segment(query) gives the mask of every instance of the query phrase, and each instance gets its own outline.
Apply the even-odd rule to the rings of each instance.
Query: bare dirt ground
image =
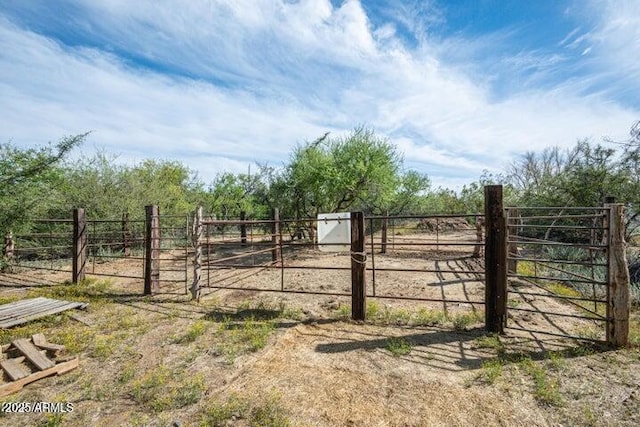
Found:
[[[376,268],[405,268],[440,270],[433,272],[376,272],[376,295],[455,300],[451,303],[368,298],[367,323],[348,321],[350,297],[216,289],[206,289],[199,303],[188,300],[183,282],[162,282],[162,295],[144,298],[140,279],[115,279],[74,285],[58,285],[69,278],[67,273],[33,272],[0,276],[0,299],[4,302],[39,295],[90,302],[81,323],[65,313],[0,332],[2,343],[43,331],[50,341],[66,345],[69,354],[81,355],[80,368],[62,376],[44,379],[3,400],[29,402],[73,402],[73,412],[62,414],[1,414],[1,425],[137,426],[193,425],[390,426],[518,426],[581,425],[634,426],[640,424],[640,351],[636,348],[613,351],[586,343],[511,330],[503,338],[485,334],[482,327],[484,290],[482,275],[448,271],[479,269],[480,260],[468,257],[470,249],[441,246],[437,255],[418,247],[375,255]],[[342,293],[350,291],[350,272],[335,270],[285,269],[284,289]],[[602,328],[583,320],[513,311],[509,323],[554,332],[598,336]],[[230,271],[211,271],[210,284],[280,290],[282,270],[265,270],[237,282]],[[291,265],[317,266],[349,266],[350,256],[304,251],[284,258]],[[554,312],[579,313],[579,309],[546,297],[515,298],[513,305]],[[140,276],[141,262],[120,260],[96,265],[99,272]],[[177,268],[185,261],[167,254],[160,267]],[[161,279],[184,280],[182,272],[162,272]],[[367,272],[368,293],[372,295],[373,273]],[[447,239],[463,239],[469,236],[450,234]],[[640,330],[637,319],[633,323],[634,335]]]

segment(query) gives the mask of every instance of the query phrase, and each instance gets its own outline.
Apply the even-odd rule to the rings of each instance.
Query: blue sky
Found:
[[[623,140],[640,115],[640,0],[519,1],[513,0],[385,1],[363,0],[192,0],[188,1],[122,0],[1,0],[0,13],[0,140],[25,147],[56,141],[62,136],[93,131],[82,151],[88,155],[100,148],[129,163],[148,158],[181,160],[208,183],[220,171],[245,172],[250,164],[283,165],[295,144],[313,140],[328,131],[341,136],[363,123],[387,138],[404,154],[405,167],[428,174],[435,186],[455,188],[478,178],[482,171],[500,172],[517,156],[552,145],[571,146],[580,138]]]

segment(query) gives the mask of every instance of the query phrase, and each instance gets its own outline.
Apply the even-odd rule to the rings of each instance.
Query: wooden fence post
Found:
[[[202,245],[203,227],[202,223],[203,209],[200,205],[196,210],[194,218],[193,229],[193,242],[195,250],[194,263],[194,277],[191,290],[192,299],[199,299],[200,295],[202,259]]]
[[[484,186],[485,208],[485,322],[487,331],[497,333],[503,333],[506,322],[507,274],[506,263],[506,229],[503,208],[502,185]]]
[[[381,253],[384,254],[387,252],[387,239],[388,225],[388,221],[389,211],[385,211],[384,214],[384,218],[382,219],[381,232]],[[372,234],[372,238],[373,240],[373,236]]]
[[[279,208],[273,208],[271,218],[272,216],[271,231],[271,239],[273,244],[273,248],[271,253],[273,262],[277,262],[279,259],[279,243],[280,245],[279,238],[280,234],[279,213]]]
[[[149,205],[145,207],[146,213],[145,230],[146,228],[145,239],[145,263],[144,286],[144,295],[150,295],[159,291],[159,275],[160,239],[159,211],[157,205]]]
[[[626,249],[624,219],[624,205],[607,203],[604,208],[608,208],[608,247],[609,261],[607,302],[607,328],[606,339],[609,344],[615,346],[625,346],[629,344],[630,291],[630,279],[626,255]]]
[[[77,208],[73,210],[73,232],[72,255],[72,282],[76,284],[85,279],[86,273],[87,249],[87,240],[88,242],[86,215],[85,209],[81,208]]]
[[[508,216],[506,221],[514,221],[515,219],[515,224],[507,226],[507,239],[513,242],[511,243],[507,243],[507,254],[510,259],[507,262],[507,269],[508,273],[516,274],[517,270],[518,260],[516,259],[518,255],[518,249],[516,241],[518,236],[519,214],[519,208],[509,208],[508,212]]]
[[[365,240],[365,224],[363,212],[351,212],[351,267],[352,289],[352,320],[365,320],[366,306],[366,278],[365,273],[366,263]]]
[[[241,246],[246,246],[247,242],[247,232],[246,225],[244,222],[246,219],[246,212],[241,210],[240,215],[240,221],[243,221],[242,222],[240,226],[241,242]]]
[[[122,216],[122,228],[123,250],[123,254],[125,258],[131,255],[130,245],[131,235],[129,219],[129,212],[124,212]]]
[[[12,272],[12,265],[14,261],[14,253],[15,247],[12,233],[10,232],[4,236],[4,243],[2,253],[3,258],[4,262],[2,266],[2,271]]]

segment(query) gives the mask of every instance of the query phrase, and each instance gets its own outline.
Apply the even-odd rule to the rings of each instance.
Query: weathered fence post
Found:
[[[363,212],[351,212],[351,267],[352,289],[352,320],[365,320],[366,306],[366,278],[365,273],[366,263],[365,240],[365,224]]]
[[[122,228],[123,250],[123,254],[126,258],[131,255],[130,244],[131,235],[129,219],[129,212],[123,212],[122,219],[122,225],[121,223]]]
[[[72,256],[72,282],[76,284],[85,279],[85,270],[87,258],[87,243],[88,239],[87,232],[86,213],[84,208],[77,208],[73,210],[73,233]]]
[[[246,246],[247,242],[247,232],[246,225],[244,222],[246,219],[246,212],[241,210],[240,214],[240,218],[241,224],[240,223],[241,244],[242,246]]]
[[[144,295],[150,295],[159,291],[159,275],[160,239],[159,211],[157,205],[149,205],[145,207],[146,213],[145,230],[146,228],[145,239],[145,263],[144,286]]]
[[[608,269],[607,316],[608,320],[606,338],[608,344],[615,346],[625,346],[629,344],[630,289],[630,280],[626,254],[626,248],[624,222],[624,205],[607,203],[605,207],[608,211]]]
[[[506,263],[506,229],[503,208],[502,185],[484,186],[485,208],[485,318],[486,329],[490,332],[503,333],[506,322],[507,274]]]
[[[272,221],[271,226],[271,237],[273,248],[271,252],[272,256],[272,261],[276,263],[279,259],[279,243],[280,245],[279,238],[280,234],[279,213],[279,208],[273,208],[271,217]]]
[[[507,221],[515,220],[515,224],[510,223],[507,227],[507,239],[512,242],[507,244],[507,255],[510,259],[507,262],[507,272],[513,274],[517,273],[518,259],[517,261],[518,251],[517,242],[519,219],[519,212],[518,208],[509,208],[506,220]]]
[[[199,299],[200,295],[202,259],[202,245],[203,227],[202,223],[203,209],[200,205],[196,210],[194,218],[193,229],[193,242],[195,250],[194,261],[194,278],[191,287],[191,291],[192,299]]]
[[[14,249],[15,249],[13,237],[11,231],[4,236],[4,243],[2,253],[3,258],[4,262],[2,266],[2,271],[6,271],[11,272],[12,270],[12,265],[14,261]]]
[[[381,253],[384,254],[387,252],[387,239],[388,225],[388,221],[389,211],[385,211],[381,226]],[[373,240],[373,236],[372,234],[372,238]]]

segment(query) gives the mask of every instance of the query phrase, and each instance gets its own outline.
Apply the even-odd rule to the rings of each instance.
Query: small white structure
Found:
[[[351,217],[350,212],[343,212],[339,213],[324,213],[318,214],[317,221],[317,227],[319,250],[326,252],[341,252],[350,251],[351,237]]]

